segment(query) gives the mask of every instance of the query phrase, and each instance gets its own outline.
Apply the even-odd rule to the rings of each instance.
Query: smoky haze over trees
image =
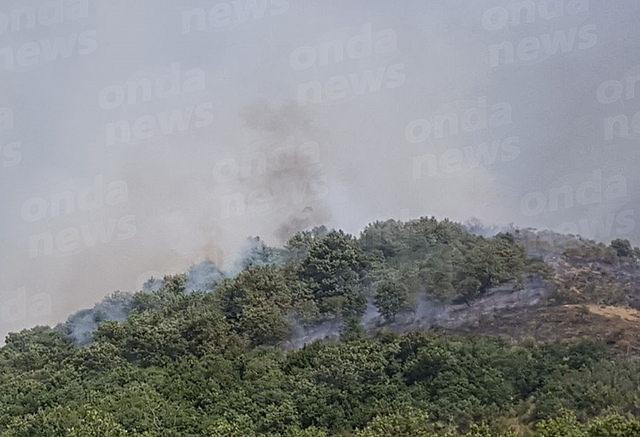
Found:
[[[632,248],[640,243],[638,208],[638,122],[640,79],[637,19],[640,6],[635,0],[404,1],[401,5],[378,1],[238,1],[228,2],[144,0],[136,2],[27,0],[0,4],[0,219],[0,335],[38,324],[56,324],[117,290],[125,294],[142,289],[145,281],[183,272],[209,259],[219,271],[194,269],[192,281],[230,279],[245,268],[246,237],[258,234],[269,247],[282,247],[295,233],[322,225],[356,234],[370,221],[428,216],[464,221],[474,217],[499,231],[510,223],[582,235],[597,241],[629,240]],[[418,264],[403,261],[414,248],[390,248],[387,277],[367,277],[374,259],[365,258],[347,269],[342,266],[359,255],[350,249],[354,242],[333,234],[326,250],[342,254],[319,268],[308,266],[296,273],[314,294],[315,311],[353,318],[385,301],[389,320],[411,304],[411,291],[419,285],[437,298],[471,300],[503,281],[518,281],[531,266],[507,236],[480,243],[468,235],[455,246],[438,247]],[[374,282],[380,289],[363,300],[357,288]],[[486,244],[506,260],[482,260]],[[78,315],[77,323],[93,331],[93,316]],[[285,262],[276,249],[267,265]],[[379,281],[404,279],[399,289]],[[486,264],[495,262],[495,271],[482,273]],[[154,291],[163,285],[158,281],[146,284]],[[321,259],[325,249],[316,247],[314,254]]]
[[[185,273],[149,279],[137,294],[116,293],[54,327],[42,326],[10,334],[0,352],[0,431],[5,436],[40,435],[122,435],[327,436],[332,435],[377,436],[473,437],[638,435],[638,420],[640,304],[640,249],[620,238],[607,245],[571,236],[515,228],[486,237],[468,231],[479,227],[425,217],[407,222],[392,220],[372,222],[357,236],[322,226],[293,234],[282,248],[269,246],[258,238],[248,239],[241,262],[226,271],[209,260],[192,266]],[[516,326],[504,324],[507,315],[517,318]]]

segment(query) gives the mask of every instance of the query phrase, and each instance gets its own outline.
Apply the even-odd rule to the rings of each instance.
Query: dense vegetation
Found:
[[[100,323],[88,342],[79,342],[74,318],[57,328],[39,327],[8,335],[0,358],[0,436],[201,436],[326,436],[330,435],[379,436],[479,436],[505,435],[578,436],[640,436],[640,423],[633,418],[640,414],[640,358],[618,355],[603,345],[588,340],[568,343],[515,342],[503,339],[414,333],[395,335],[384,327],[366,334],[359,321],[372,304],[387,324],[422,300],[471,303],[501,284],[521,289],[531,277],[551,281],[551,268],[538,258],[528,257],[519,237],[505,233],[489,239],[472,234],[456,223],[425,218],[407,223],[393,221],[373,223],[358,238],[320,228],[294,235],[283,250],[257,245],[235,276],[216,274],[202,290],[191,291],[188,275],[167,276],[153,288],[131,295],[117,294],[105,301],[128,313],[125,321],[110,320],[99,312],[93,315]],[[297,350],[291,349],[300,333],[328,322],[340,327],[340,341],[315,341]],[[603,249],[615,257],[635,257],[639,253],[622,241]]]

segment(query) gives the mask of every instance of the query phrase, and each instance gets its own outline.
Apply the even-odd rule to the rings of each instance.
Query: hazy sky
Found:
[[[640,25],[640,3],[636,0],[424,0],[420,1],[256,0],[207,1],[125,0],[1,0],[0,5],[0,151],[1,208],[0,253],[0,334],[38,323],[55,323],[115,290],[134,291],[149,277],[178,272],[206,257],[223,264],[232,262],[248,235],[259,235],[277,245],[294,231],[323,223],[357,233],[369,220],[433,215],[463,221],[475,216],[490,224],[515,224],[577,233],[606,242],[621,236],[640,245]]]

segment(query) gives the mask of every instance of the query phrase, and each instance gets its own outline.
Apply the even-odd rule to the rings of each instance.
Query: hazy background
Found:
[[[73,311],[91,305],[113,290],[134,291],[149,277],[178,272],[207,257],[220,264],[231,264],[248,235],[260,235],[271,244],[281,244],[292,232],[321,223],[356,233],[371,220],[432,215],[463,221],[475,217],[487,223],[550,228],[608,242],[620,236],[640,245],[640,26],[640,3],[636,0],[555,0],[289,1],[285,0],[181,1],[149,0],[49,1],[3,0],[0,4],[0,177],[1,183],[0,274],[0,334],[39,323],[56,323]]]

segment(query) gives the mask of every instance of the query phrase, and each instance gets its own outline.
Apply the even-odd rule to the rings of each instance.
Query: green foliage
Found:
[[[627,418],[617,414],[613,414],[605,417],[593,419],[586,426],[587,435],[591,437],[631,437],[640,435],[640,421],[634,418]]]
[[[400,412],[381,416],[377,416],[370,421],[364,429],[355,433],[355,437],[384,437],[388,436],[409,437],[431,437],[437,435],[434,430],[434,426],[430,422],[427,414],[419,411],[411,411],[407,412]]]
[[[93,346],[71,349],[65,341],[42,329],[21,333],[2,349],[0,370],[0,424],[8,435],[243,435],[321,436],[352,432],[360,436],[395,435],[466,435],[470,437],[507,435],[509,421],[500,419],[519,410],[520,429],[530,427],[537,417],[547,418],[538,425],[538,435],[632,436],[639,425],[622,414],[640,414],[640,360],[616,357],[595,343],[535,345],[531,343],[516,345],[502,340],[468,337],[451,337],[414,333],[399,337],[388,334],[375,339],[363,337],[357,318],[345,321],[344,343],[313,343],[300,350],[287,352],[263,346],[251,347],[238,343],[232,348],[220,346],[222,334],[203,335],[210,329],[215,333],[221,323],[227,323],[226,335],[232,339],[238,336],[232,326],[211,309],[215,296],[192,293],[163,312],[167,319],[156,318],[157,311],[138,311],[113,335],[113,324],[103,324]],[[257,269],[229,284],[224,296],[240,296],[240,313],[247,297],[239,285],[253,284],[256,289],[285,291],[281,277],[269,269]],[[41,350],[40,367],[20,366],[44,341],[51,346]],[[571,408],[577,415],[554,418],[558,409]],[[602,416],[585,424],[580,420]],[[209,316],[213,324],[201,325]],[[52,361],[50,357],[64,357],[61,361]],[[163,339],[167,334],[173,343]]]
[[[626,239],[616,239],[611,242],[610,247],[615,250],[618,257],[629,257],[640,258],[640,249],[632,247],[631,243]]]
[[[305,258],[308,254],[315,241],[325,236],[329,232],[324,226],[320,226],[308,231],[304,231],[297,233],[289,239],[285,246],[289,253],[290,258],[295,261],[300,261]]]
[[[421,219],[405,223],[394,221],[376,222],[368,226],[361,235],[359,244],[367,254],[380,253],[384,261],[376,266],[380,271],[376,276],[387,277],[391,275],[402,279],[402,283],[411,294],[424,293],[433,298],[444,300],[462,298],[468,301],[486,292],[489,288],[510,282],[515,288],[522,287],[526,275],[530,274],[545,277],[549,277],[549,271],[541,266],[540,260],[528,259],[523,249],[511,234],[499,234],[489,239],[471,234],[460,225],[446,220],[439,222],[433,218],[421,218]]]
[[[120,424],[116,422],[113,416],[94,409],[90,409],[85,411],[78,424],[70,428],[68,434],[69,437],[116,437],[127,436],[129,433]]]
[[[463,270],[465,278],[471,277],[476,279],[480,284],[480,292],[484,292],[489,288],[500,284],[512,281],[518,286],[522,285],[522,275],[525,269],[526,261],[526,257],[524,249],[520,246],[516,244],[514,238],[509,234],[499,234],[484,245],[479,245],[469,252],[466,258],[465,268]]]
[[[340,340],[346,342],[353,341],[364,338],[365,334],[364,330],[360,324],[358,318],[354,317],[351,317],[346,319],[342,328],[340,332]]]
[[[242,272],[234,280],[228,280],[218,287],[217,294],[220,308],[236,332],[249,338],[253,344],[275,344],[289,337],[290,328],[286,317],[293,305],[293,295],[283,275],[278,269],[268,267],[251,268]]]
[[[627,418],[620,415],[614,414],[596,418],[586,423],[579,422],[573,412],[564,410],[560,415],[554,418],[538,423],[536,427],[537,434],[542,437],[634,437],[640,435],[640,422],[634,418]]]
[[[396,281],[388,280],[384,280],[377,285],[375,295],[375,305],[380,313],[386,321],[393,321],[398,313],[409,306],[409,295],[407,289],[403,284]]]
[[[573,413],[565,410],[561,416],[538,423],[536,429],[539,436],[544,437],[587,437],[587,435],[582,424],[578,422],[578,421]]]
[[[320,312],[328,317],[337,316],[351,317],[361,315],[366,307],[366,301],[361,284],[366,266],[366,260],[355,239],[341,231],[331,231],[322,237],[313,239],[306,257],[302,260],[299,270],[299,277],[310,290]]]
[[[616,355],[595,342],[534,344],[471,336],[461,337],[419,333],[401,335],[365,332],[360,320],[368,301],[373,301],[387,323],[409,308],[416,297],[470,302],[497,286],[515,289],[531,277],[550,278],[550,267],[539,258],[530,260],[515,236],[501,233],[490,239],[471,234],[458,224],[426,218],[406,223],[391,221],[371,223],[358,239],[344,233],[320,228],[294,235],[283,250],[272,250],[256,240],[257,250],[239,274],[216,283],[209,292],[185,292],[186,275],[166,276],[160,289],[125,297],[132,308],[125,322],[101,321],[90,346],[77,347],[65,336],[67,327],[38,327],[9,335],[0,351],[0,436],[277,436],[300,437],[353,436],[478,437],[528,435],[575,437],[627,437],[640,435],[640,395],[640,358]],[[341,326],[340,342],[314,342],[298,350],[288,350],[292,320],[309,324],[324,319]],[[590,243],[566,248],[566,256],[592,263],[592,257],[603,256],[610,262],[629,264],[629,244],[615,241],[610,247]]]

